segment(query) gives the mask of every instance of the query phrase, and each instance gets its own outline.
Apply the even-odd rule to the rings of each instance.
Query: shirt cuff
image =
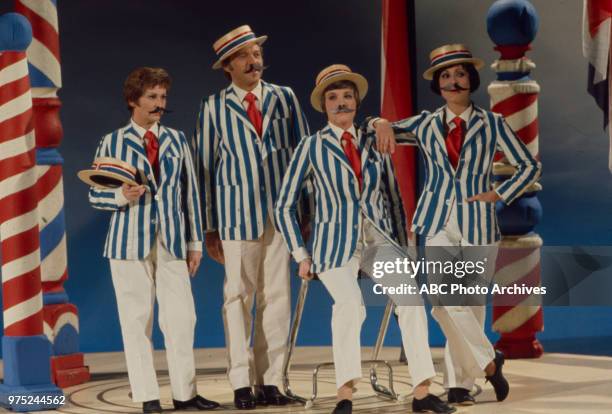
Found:
[[[202,245],[202,241],[192,241],[188,242],[188,251],[196,251],[201,252],[203,249]]]
[[[375,118],[371,118],[368,123],[367,126],[369,130],[374,130],[374,123],[381,119],[380,117],[373,117]]]
[[[115,193],[115,201],[119,207],[126,206],[129,202],[129,201],[124,195],[121,187],[114,189]]]
[[[310,256],[306,248],[304,247],[300,247],[292,252],[292,254],[296,262],[299,263],[306,259],[310,258]]]

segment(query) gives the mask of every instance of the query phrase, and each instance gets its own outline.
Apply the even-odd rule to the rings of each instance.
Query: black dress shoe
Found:
[[[257,405],[267,405],[284,406],[294,401],[283,395],[279,390],[277,386],[269,385],[265,385],[258,388],[257,397]]]
[[[505,362],[505,358],[502,352],[496,350],[495,355],[494,362],[496,367],[496,371],[493,375],[485,377],[488,382],[490,382],[494,389],[496,396],[497,401],[502,401],[506,399],[509,393],[509,384],[507,380],[503,375],[502,368]]]
[[[256,400],[251,388],[252,387],[245,387],[234,390],[234,404],[236,409],[242,410],[255,409],[256,407]]]
[[[438,397],[432,394],[428,394],[425,398],[419,400],[415,398],[412,401],[412,412],[430,412],[442,414],[449,414],[455,412],[456,408],[450,406],[444,402]]]
[[[448,403],[461,405],[466,406],[474,405],[475,401],[474,397],[469,393],[469,390],[462,388],[450,388],[448,391]]]
[[[143,413],[162,413],[162,409],[159,400],[149,400],[151,401],[146,401],[142,403],[143,411]]]
[[[352,401],[350,400],[344,399],[337,403],[336,407],[335,408],[332,413],[333,414],[352,414]]]
[[[174,409],[177,410],[186,410],[190,411],[205,410],[211,410],[219,407],[221,405],[214,401],[208,400],[203,397],[197,394],[195,397],[189,400],[185,401],[178,401],[173,399]]]

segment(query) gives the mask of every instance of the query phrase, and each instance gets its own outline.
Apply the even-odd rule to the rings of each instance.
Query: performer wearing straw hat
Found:
[[[539,178],[541,167],[506,123],[501,115],[481,109],[472,103],[469,95],[478,88],[480,82],[477,69],[483,67],[483,61],[474,57],[466,46],[452,43],[433,50],[430,55],[431,65],[422,76],[431,82],[431,89],[446,101],[445,105],[432,113],[425,111],[419,115],[392,123],[382,119],[374,119],[369,124],[375,128],[383,150],[392,150],[395,143],[393,134],[397,134],[397,142],[419,146],[427,168],[424,189],[418,202],[411,230],[426,238],[426,246],[483,246],[483,253],[488,260],[486,277],[491,280],[495,269],[496,247],[500,237],[495,214],[495,202],[500,201],[509,204]],[[431,312],[442,328],[447,339],[445,358],[446,375],[445,380],[449,402],[466,405],[474,404],[474,398],[470,394],[475,378],[484,372],[486,379],[493,385],[498,402],[504,400],[509,392],[509,386],[502,372],[504,357],[499,351],[495,351],[484,333],[485,306],[435,306]],[[493,159],[496,151],[502,151],[516,170],[514,174],[494,189],[491,182]]]
[[[107,174],[127,182],[116,188],[95,186],[90,188],[89,199],[94,208],[113,211],[103,255],[109,259],[116,297],[133,401],[143,403],[143,413],[161,413],[160,397],[154,364],[151,339],[154,303],[156,298],[159,306],[159,324],[164,336],[174,406],[174,410],[211,410],[220,405],[197,395],[193,348],[195,323],[196,319],[189,277],[196,274],[202,254],[202,232],[198,188],[189,146],[184,134],[159,123],[166,106],[166,95],[172,81],[164,69],[143,67],[131,72],[124,83],[123,94],[131,114],[131,121],[127,125],[103,137],[96,154],[96,167],[106,163]],[[136,183],[122,176],[137,171]]]
[[[291,88],[264,82],[261,78],[264,69],[262,47],[268,36],[256,36],[248,25],[243,25],[222,36],[213,45],[217,58],[212,69],[221,69],[231,82],[227,88],[202,100],[194,140],[202,203],[207,252],[214,260],[225,264],[223,315],[229,362],[228,377],[234,392],[234,404],[237,409],[251,409],[258,405],[285,405],[291,401],[279,392],[289,327],[290,314],[289,253],[273,224],[273,208],[284,175],[294,149],[302,138],[308,134],[308,127],[299,103]],[[252,313],[255,297],[257,301],[254,329],[253,352],[250,352]],[[256,385],[257,398],[252,391],[252,385]]]
[[[326,114],[328,123],[325,127],[302,141],[293,156],[283,183],[276,207],[276,223],[299,266],[299,276],[309,279],[316,273],[334,300],[332,319],[333,353],[335,367],[338,402],[334,414],[352,413],[352,389],[361,376],[360,330],[366,313],[357,280],[358,272],[366,255],[364,249],[372,245],[385,246],[394,240],[406,245],[405,216],[390,157],[381,155],[374,147],[374,135],[367,136],[353,125],[356,112],[368,89],[367,80],[346,66],[336,64],[323,69],[316,78],[316,85],[311,95],[311,103],[316,110]],[[413,412],[452,413],[454,409],[429,392],[430,381],[435,375],[428,340],[426,315],[423,306],[398,306],[399,323],[414,387]],[[295,212],[301,189],[308,180],[313,182],[315,205],[314,235],[312,257],[308,252],[300,234]]]

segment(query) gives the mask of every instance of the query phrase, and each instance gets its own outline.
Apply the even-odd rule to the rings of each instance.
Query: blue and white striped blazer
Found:
[[[259,138],[232,85],[202,101],[193,141],[196,153],[196,169],[200,182],[200,193],[204,209],[203,220],[205,231],[218,230],[222,240],[255,240],[263,234],[268,215],[276,202],[281,183],[294,150],[301,138],[309,135],[307,122],[294,92],[288,87],[282,87],[262,81],[262,94],[263,138]]]
[[[406,245],[406,224],[402,202],[390,157],[382,155],[374,149],[375,138],[372,134],[367,135],[358,130],[358,136],[363,178],[363,190],[359,191],[357,178],[348,161],[340,142],[340,138],[336,136],[331,128],[327,126],[313,135],[304,139],[297,148],[285,177],[275,209],[275,222],[291,252],[295,255],[296,251],[305,246],[297,221],[296,206],[304,183],[310,180],[313,186],[314,207],[315,211],[313,233],[312,272],[321,272],[342,266],[347,263],[354,253],[359,238],[362,212],[383,233],[402,245]]]
[[[202,243],[203,237],[198,188],[189,145],[182,132],[160,125],[159,136],[160,183],[156,183],[151,166],[147,158],[142,139],[129,123],[127,126],[119,129],[103,137],[96,153],[96,157],[114,157],[133,165],[138,171],[137,181],[148,187],[145,193],[136,201],[128,202],[121,192],[121,188],[110,190],[91,187],[89,193],[89,200],[94,208],[113,211],[111,218],[103,255],[112,259],[141,260],[147,257],[155,240],[156,233],[160,237],[163,244],[175,257],[185,259],[187,251],[187,243]]]
[[[414,232],[426,236],[432,236],[442,229],[445,224],[453,203],[456,202],[458,221],[463,236],[470,244],[479,245],[491,244],[501,238],[496,219],[495,203],[477,202],[467,202],[466,199],[474,195],[492,190],[492,167],[496,151],[503,151],[509,162],[516,167],[516,172],[495,190],[504,202],[509,205],[540,177],[541,165],[533,157],[507,124],[502,115],[484,110],[474,106],[469,120],[457,170],[454,170],[448,158],[445,142],[446,135],[445,122],[445,105],[432,113],[425,111],[419,115],[392,123],[398,142],[418,146],[425,162],[426,170],[423,190],[418,201],[411,228]]]

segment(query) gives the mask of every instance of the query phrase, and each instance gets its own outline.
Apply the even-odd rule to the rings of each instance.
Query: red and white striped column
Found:
[[[36,140],[36,170],[38,178],[39,224],[41,243],[41,273],[44,305],[43,312],[45,334],[51,343],[53,351],[52,362],[53,382],[62,387],[75,385],[89,380],[89,369],[84,365],[83,354],[79,352],[79,326],[78,311],[75,305],[70,303],[68,296],[64,289],[64,284],[68,277],[62,170],[63,160],[57,149],[63,137],[63,131],[59,115],[61,103],[57,96],[57,92],[62,85],[60,59],[57,3],[51,0],[15,0],[15,9],[30,21],[34,38],[27,51],[33,98],[33,115]]]
[[[48,404],[46,399],[34,405],[27,405],[25,401],[15,400],[15,395],[62,397],[62,392],[51,383],[50,366],[51,347],[43,334],[42,290],[40,271],[40,251],[38,215],[37,175],[35,165],[35,140],[32,119],[32,101],[25,48],[31,42],[31,29],[27,20],[19,14],[11,13],[2,16],[2,33],[10,35],[0,41],[0,136],[0,241],[2,256],[2,280],[4,335],[2,339],[2,346],[4,365],[4,383],[0,385],[0,405],[19,411],[55,408],[60,406],[58,398]]]
[[[509,125],[535,158],[539,160],[538,99],[540,87],[529,75],[535,64],[525,56],[537,32],[539,19],[534,7],[526,0],[496,1],[489,10],[487,17],[488,34],[497,45],[496,49],[502,56],[492,64],[492,68],[497,74],[497,80],[489,85],[488,90],[491,100],[491,110],[502,114]],[[496,209],[502,238],[497,259],[495,280],[498,285],[509,286],[516,285],[539,286],[541,282],[540,252],[543,241],[534,229],[542,217],[542,208],[536,195],[542,188],[539,183],[535,183],[510,205],[499,202]],[[510,297],[506,296],[493,297],[493,329],[501,334],[495,346],[509,358],[533,358],[541,356],[543,349],[536,337],[537,332],[543,331],[543,315],[541,306],[535,297]],[[495,182],[504,181],[516,172],[502,154],[497,155],[494,165]]]

